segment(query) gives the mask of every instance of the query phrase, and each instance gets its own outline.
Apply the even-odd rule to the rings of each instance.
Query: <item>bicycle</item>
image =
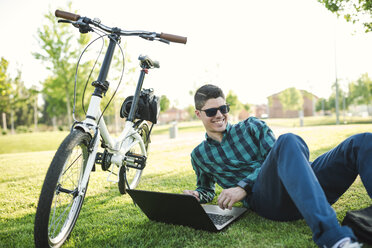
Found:
[[[150,69],[159,68],[159,63],[146,56],[139,56],[141,70],[137,85],[133,96],[126,99],[122,106],[120,115],[126,119],[123,131],[117,138],[111,137],[104,120],[103,115],[116,91],[102,112],[99,104],[109,88],[109,83],[106,81],[115,48],[119,43],[122,36],[137,36],[151,41],[156,40],[168,43],[173,42],[186,44],[187,38],[182,36],[144,31],[128,31],[115,27],[113,28],[103,25],[99,19],[93,19],[64,11],[56,10],[55,16],[61,18],[57,22],[70,23],[82,33],[102,31],[100,38],[109,37],[109,42],[97,80],[92,83],[94,91],[91,97],[84,121],[77,121],[74,116],[74,121],[70,133],[64,140],[58,149],[47,171],[40,195],[35,218],[34,231],[34,239],[36,247],[59,247],[67,240],[75,225],[85,197],[91,172],[95,170],[96,164],[100,164],[103,170],[110,172],[106,180],[117,183],[120,193],[124,194],[126,188],[135,188],[138,184],[143,171],[146,165],[147,153],[152,127],[156,122],[159,111],[159,98],[154,95],[152,89],[142,89],[144,78]],[[76,103],[76,70],[75,78],[74,111]],[[104,150],[102,153],[98,152],[99,143]],[[148,120],[152,123],[150,129]],[[123,56],[123,49],[119,46]]]

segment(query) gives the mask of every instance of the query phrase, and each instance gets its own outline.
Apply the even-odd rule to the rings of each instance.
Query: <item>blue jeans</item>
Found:
[[[306,144],[300,137],[293,134],[284,134],[279,137],[262,166],[261,171],[253,187],[249,202],[252,209],[260,215],[266,218],[279,221],[288,221],[304,218],[312,230],[314,242],[321,247],[330,247],[344,236],[357,240],[350,227],[339,225],[335,212],[331,206],[350,186],[359,174],[368,194],[372,199],[372,133],[365,133],[352,136],[330,151],[320,156],[313,163],[309,162],[309,150]]]

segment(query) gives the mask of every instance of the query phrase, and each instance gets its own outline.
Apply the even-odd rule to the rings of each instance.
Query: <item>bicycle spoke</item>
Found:
[[[83,155],[81,153],[69,166],[62,174],[63,175],[67,172],[72,165]]]

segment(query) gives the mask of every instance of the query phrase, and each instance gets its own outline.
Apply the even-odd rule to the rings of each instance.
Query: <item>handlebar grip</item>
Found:
[[[80,17],[81,16],[73,13],[72,13],[64,11],[58,10],[55,11],[55,16],[61,18],[73,21],[77,21]]]
[[[161,33],[159,37],[166,40],[173,42],[186,44],[187,40],[187,37],[184,37],[176,35],[171,34]]]

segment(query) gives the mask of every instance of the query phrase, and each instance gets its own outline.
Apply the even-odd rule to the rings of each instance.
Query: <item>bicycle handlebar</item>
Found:
[[[78,21],[80,19],[80,15],[79,15],[72,13],[64,11],[58,10],[55,11],[55,16],[61,18],[73,21]]]
[[[160,34],[154,32],[140,31],[127,31],[116,28],[111,28],[104,25],[99,22],[101,21],[91,20],[90,18],[82,17],[80,15],[64,11],[58,10],[55,11],[55,16],[61,18],[72,21],[76,22],[81,21],[80,23],[87,25],[91,24],[105,31],[110,33],[114,33],[114,32],[121,35],[129,36],[133,36],[133,35],[142,37],[143,38],[150,40],[154,40],[154,38],[160,38],[160,41],[166,41],[186,44],[187,42],[187,37],[164,33],[160,33]]]
[[[184,37],[176,35],[164,33],[161,33],[159,36],[160,38],[173,42],[186,44],[187,40],[187,37]]]

